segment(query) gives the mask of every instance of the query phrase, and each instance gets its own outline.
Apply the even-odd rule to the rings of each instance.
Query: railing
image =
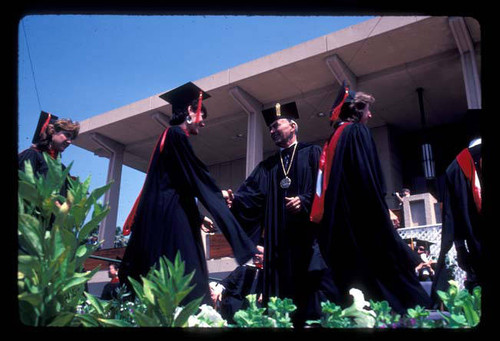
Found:
[[[441,240],[441,234],[442,228],[441,224],[435,224],[431,225],[427,225],[397,229],[397,231],[402,238],[407,239],[413,238],[424,241],[427,241],[431,243],[429,247],[430,255],[437,260],[440,254]],[[447,254],[447,255],[451,264],[454,268],[454,276],[459,285],[460,289],[464,289],[464,283],[466,274],[458,265],[456,259],[457,254],[454,245]]]

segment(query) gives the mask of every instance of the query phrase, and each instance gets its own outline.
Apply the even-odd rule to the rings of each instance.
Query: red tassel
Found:
[[[349,93],[349,90],[346,86],[344,95],[340,103],[333,109],[330,117],[330,121],[332,121],[332,122],[337,120],[340,114],[342,106],[344,103]]]
[[[41,135],[45,132],[47,128],[51,118],[51,114],[49,113],[48,112],[48,116],[46,120],[42,126],[40,130],[39,136],[40,135]]]
[[[201,120],[201,115],[202,103],[203,93],[201,90],[199,93],[198,103],[196,113],[195,123],[199,123]]]

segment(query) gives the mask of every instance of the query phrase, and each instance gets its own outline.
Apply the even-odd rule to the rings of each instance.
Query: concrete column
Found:
[[[114,181],[110,189],[105,193],[104,204],[110,206],[110,212],[102,222],[99,231],[99,240],[104,240],[102,247],[105,249],[114,247],[114,242],[115,232],[117,225],[117,218],[122,169],[124,152],[125,146],[98,133],[93,133],[90,138],[111,153],[108,169],[107,179],[107,183]]]
[[[461,56],[462,70],[463,71],[466,94],[468,106],[469,109],[481,109],[481,88],[480,79],[477,67],[477,63],[475,57],[474,45],[465,21],[463,17],[449,17],[449,24]]]
[[[262,104],[252,96],[239,87],[234,87],[229,90],[230,94],[233,98],[245,111],[248,115],[247,136],[246,165],[246,176],[248,177],[253,170],[263,158],[263,132],[262,125],[260,121],[260,117],[262,109]]]
[[[357,90],[357,78],[355,75],[348,67],[340,58],[337,54],[329,57],[324,60],[339,84],[342,85],[344,80],[348,82],[352,89]]]

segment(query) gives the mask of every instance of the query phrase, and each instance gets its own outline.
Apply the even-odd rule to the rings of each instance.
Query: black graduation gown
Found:
[[[446,268],[446,255],[454,243],[457,253],[457,260],[458,264],[467,274],[467,286],[472,287],[476,285],[481,285],[482,276],[481,271],[482,242],[483,238],[482,233],[482,216],[478,211],[472,195],[471,184],[464,174],[456,159],[450,163],[445,173],[445,183],[443,199],[443,209],[442,228],[441,247],[432,288],[433,299],[437,300],[436,290],[446,291],[449,285],[448,280],[452,279]],[[480,145],[468,149],[476,164],[479,179],[481,179],[481,174],[477,164],[480,157]]]
[[[352,288],[358,288],[365,294],[365,298],[377,301],[386,300],[395,311],[402,313],[408,308],[418,305],[430,306],[430,299],[416,277],[414,270],[419,261],[395,230],[391,221],[385,199],[385,185],[376,146],[369,130],[364,124],[354,123],[345,127],[339,138],[333,158],[328,184],[326,188],[324,210],[319,239],[321,251],[328,265],[340,295],[336,300],[337,304],[348,304],[350,297],[348,291]]]
[[[18,154],[18,163],[19,161],[18,168],[21,170],[25,171],[25,161],[29,161],[32,167],[35,174],[42,175],[46,175],[48,171],[48,167],[43,157],[42,152],[34,148],[30,148],[25,150]]]
[[[122,285],[118,282],[114,282],[110,281],[111,282],[106,283],[102,290],[101,297],[99,297],[103,300],[111,300],[116,298],[117,300],[118,296],[118,291],[121,286]]]
[[[25,169],[25,161],[29,161],[32,167],[34,174],[38,176],[45,176],[48,172],[48,166],[43,156],[43,152],[33,147],[32,147],[25,150],[18,154],[18,169],[24,171]],[[66,196],[69,184],[66,180],[60,191],[61,196]],[[65,165],[61,164],[62,170],[66,169]]]
[[[263,301],[264,306],[270,297],[291,298],[297,306],[297,312],[292,316],[297,322],[309,318],[316,318],[317,314],[308,308],[316,278],[308,271],[312,261],[314,266],[319,261],[312,258],[317,229],[317,225],[309,221],[310,210],[313,198],[321,148],[316,145],[312,145],[299,142],[289,175],[292,181],[290,186],[286,191],[280,187],[280,182],[284,177],[280,159],[280,151],[260,163],[235,193],[231,210],[256,243],[262,235],[264,236]],[[286,211],[284,197],[292,197],[297,195],[301,198],[302,208],[298,214],[292,215]]]
[[[219,188],[203,163],[196,156],[185,132],[178,126],[167,128],[160,138],[152,156],[143,188],[137,202],[137,209],[133,209],[125,225],[131,229],[132,233],[124,255],[120,269],[120,283],[127,283],[128,275],[140,282],[139,275],[145,276],[162,255],[173,261],[178,251],[185,264],[185,274],[195,271],[192,283],[196,285],[183,302],[183,305],[194,299],[205,295],[204,302],[210,303],[210,294],[208,282],[208,273],[200,230],[202,219],[198,209],[195,196],[212,215],[218,228],[222,231],[232,248],[237,262],[242,264],[249,260],[257,251],[254,244],[241,228],[229,210]]]
[[[240,265],[219,283],[225,287],[224,293],[223,291],[220,307],[221,316],[230,323],[234,323],[233,315],[240,309],[246,309],[248,305],[247,303],[246,296],[250,294],[256,294],[258,297],[262,291],[262,275],[261,270],[253,266],[244,265]]]

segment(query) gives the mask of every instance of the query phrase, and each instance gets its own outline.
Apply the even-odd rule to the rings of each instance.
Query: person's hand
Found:
[[[201,230],[206,233],[210,233],[214,232],[216,228],[215,227],[214,223],[211,219],[206,216],[205,216],[201,225]]]
[[[399,220],[396,216],[394,219],[392,219],[393,226],[396,228],[400,228],[401,225]]]
[[[232,205],[232,201],[234,200],[234,195],[232,190],[230,189],[226,190],[223,190],[221,191],[223,196],[229,209]]]
[[[223,286],[219,284],[215,284],[215,282],[210,282],[212,283],[209,283],[210,292],[210,296],[214,309],[216,308],[218,304],[222,301],[222,295],[224,288]]]
[[[285,206],[286,210],[290,213],[295,214],[299,213],[301,209],[301,200],[299,196],[294,196],[296,197],[285,197]]]

